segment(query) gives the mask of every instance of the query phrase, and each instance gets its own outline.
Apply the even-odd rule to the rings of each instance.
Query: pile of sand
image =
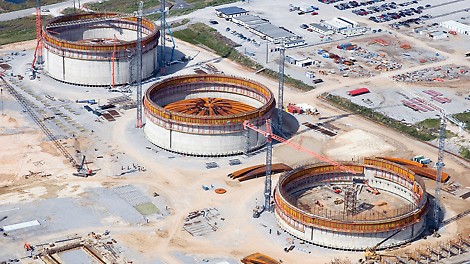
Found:
[[[386,152],[395,150],[396,148],[388,143],[380,137],[364,131],[362,130],[357,129],[344,133],[338,136],[330,143],[328,145],[325,151],[326,155],[334,158],[340,160],[349,160],[353,158],[367,157],[377,155]]]

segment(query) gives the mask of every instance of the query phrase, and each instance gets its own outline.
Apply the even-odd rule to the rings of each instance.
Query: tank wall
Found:
[[[55,79],[69,83],[85,85],[96,85],[107,86],[112,83],[112,60],[82,60],[60,56],[44,49],[43,54],[45,61],[44,69],[48,75]],[[114,63],[115,67],[115,84],[126,84],[132,82],[135,77],[131,72],[130,65],[134,63],[133,60],[124,60],[116,59]],[[156,48],[143,54],[142,61],[143,78],[149,78],[158,65],[155,54],[157,50]]]
[[[128,30],[130,29],[114,28],[97,28],[99,29],[87,30],[83,32],[83,38],[85,39],[96,38],[107,38],[111,39],[114,38],[114,34],[119,40],[130,41],[136,41],[137,37],[137,35],[136,31]]]
[[[161,106],[165,106],[170,103],[187,99],[202,98],[207,97],[228,99],[244,103],[253,107],[258,108],[262,107],[263,103],[255,99],[246,96],[233,93],[223,92],[217,92],[201,92],[184,94],[184,93],[175,94],[167,96],[160,98],[152,98],[152,100]]]
[[[329,230],[326,230],[304,225],[291,219],[287,221],[283,219],[276,212],[275,216],[278,224],[283,230],[300,239],[318,245],[337,249],[360,250],[364,250],[368,247],[374,246],[395,232],[397,230],[386,231],[388,232],[366,233],[355,233],[337,232]],[[380,248],[387,248],[406,243],[418,236],[424,231],[425,225],[425,220],[424,217],[414,224],[407,227],[402,231],[382,244]]]
[[[75,29],[68,28],[64,31],[59,33],[58,38],[63,39],[69,41],[78,41],[86,39],[93,39],[97,38],[99,39],[103,38],[108,39],[113,39],[115,34],[117,39],[125,41],[136,41],[137,37],[137,32],[129,29],[114,27],[116,28],[98,28],[92,29],[84,27],[82,28],[73,28]]]
[[[209,156],[226,155],[244,153],[247,145],[245,136],[247,132],[243,131],[227,134],[196,134],[184,133],[163,128],[151,122],[147,122],[145,125],[144,130],[147,139],[154,144],[164,149],[191,155],[205,155]],[[248,131],[250,140],[249,145],[250,150],[263,146],[266,141],[263,136],[254,131]]]
[[[418,198],[415,193],[410,190],[413,190],[413,186],[408,182],[403,180],[398,176],[394,174],[378,170],[365,169],[365,173],[367,178],[369,178],[368,184],[380,190],[383,190],[391,192],[413,203],[417,204],[419,203]],[[368,174],[371,177],[367,177]]]

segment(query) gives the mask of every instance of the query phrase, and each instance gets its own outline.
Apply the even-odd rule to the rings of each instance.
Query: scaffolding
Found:
[[[356,186],[349,186],[345,188],[344,189],[344,213],[347,214],[354,215],[356,211],[357,203],[357,189],[354,187]]]

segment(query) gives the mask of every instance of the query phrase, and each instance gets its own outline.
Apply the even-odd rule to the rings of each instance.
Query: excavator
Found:
[[[75,176],[84,177],[93,176],[94,174],[93,170],[89,168],[88,167],[85,160],[86,160],[86,158],[84,154],[82,160],[81,164],[77,167],[77,172],[72,174]]]
[[[368,248],[366,248],[364,255],[366,262],[380,261],[382,256],[376,252],[378,247],[405,229],[403,228],[402,228],[393,233],[389,236],[375,245],[375,246]]]

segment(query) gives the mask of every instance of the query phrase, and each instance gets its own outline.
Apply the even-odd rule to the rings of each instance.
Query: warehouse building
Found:
[[[322,21],[322,25],[334,31],[339,33],[344,32],[345,35],[353,33],[362,32],[362,28],[361,30],[351,30],[351,29],[360,27],[358,23],[352,20],[342,17],[336,17],[330,20]]]
[[[216,14],[218,17],[227,18],[231,18],[243,15],[245,15],[249,12],[248,11],[242,8],[237,7],[233,6],[234,7],[228,7],[217,9],[216,10]]]
[[[336,17],[338,18],[334,18],[334,20],[337,20],[345,23],[349,25],[350,28],[358,27],[360,25],[357,22],[347,18],[343,17]]]
[[[339,31],[342,34],[346,36],[356,36],[361,35],[368,31],[370,29],[366,27],[355,27],[353,28],[346,28]]]
[[[325,26],[321,24],[315,23],[311,23],[309,26],[313,31],[323,35],[329,36],[334,34],[334,31]]]
[[[448,34],[442,31],[433,31],[435,32],[430,32],[430,33],[426,35],[434,40],[444,39],[448,37]]]
[[[283,42],[288,42],[293,41],[298,39],[299,37],[293,33],[285,29],[286,28],[281,28],[273,25],[269,23],[265,24],[262,24],[252,27],[249,28],[250,31],[259,36],[263,39],[273,42],[277,44]]]
[[[236,17],[232,18],[232,22],[233,22],[246,28],[248,28],[263,24],[268,24],[269,22],[268,20],[260,18],[259,16],[247,15],[243,15]]]
[[[284,45],[285,48],[290,48],[302,46],[307,44],[306,43],[305,40],[301,39],[296,39],[296,40],[285,42]]]
[[[456,21],[450,20],[449,21],[445,21],[440,23],[440,26],[457,32],[468,36],[470,35],[470,26]]]

